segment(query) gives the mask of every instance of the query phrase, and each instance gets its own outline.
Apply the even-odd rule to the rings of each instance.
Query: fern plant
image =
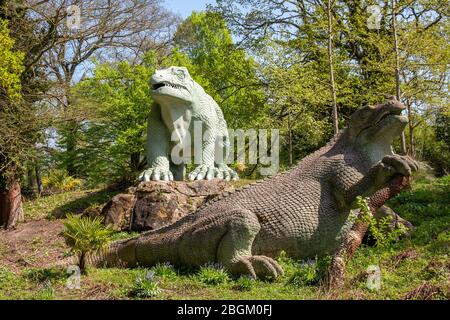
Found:
[[[97,217],[93,218],[89,217],[79,217],[72,215],[68,215],[66,220],[64,222],[64,229],[62,233],[68,244],[72,247],[72,251],[78,254],[79,262],[79,266],[81,273],[86,273],[85,263],[86,255],[90,252],[104,248],[109,242],[113,231],[107,227],[104,227],[101,218]]]

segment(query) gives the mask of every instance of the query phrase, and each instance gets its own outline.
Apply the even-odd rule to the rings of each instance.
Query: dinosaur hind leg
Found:
[[[261,227],[255,214],[248,210],[239,210],[233,212],[230,216],[232,215],[233,219],[231,219],[227,227],[227,231],[221,240],[217,254],[218,262],[222,263],[232,274],[247,274],[254,278],[263,278],[268,277],[275,278],[283,273],[283,271],[276,261],[266,256],[258,255],[252,255],[252,244]]]

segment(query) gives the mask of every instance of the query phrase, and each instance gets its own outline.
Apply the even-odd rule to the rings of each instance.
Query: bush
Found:
[[[228,274],[222,266],[214,265],[209,265],[201,267],[197,275],[200,282],[201,282],[208,285],[215,286],[228,282],[230,278]]]
[[[152,268],[151,267],[152,273],[153,271],[155,275],[162,278],[171,279],[175,278],[177,276],[177,272],[174,270],[173,266],[168,263],[163,263],[165,264],[158,264]]]
[[[370,209],[368,203],[367,199],[360,196],[356,199],[357,205],[360,211],[360,215],[356,222],[360,222],[367,223],[368,225],[369,236],[376,241],[376,246],[381,247],[386,247],[390,245],[397,240],[403,235],[407,233],[406,227],[401,224],[398,227],[391,230],[390,226],[392,225],[393,219],[391,216],[381,218],[378,222],[373,216]]]
[[[139,276],[136,278],[133,286],[128,295],[131,297],[141,298],[149,298],[154,297],[160,294],[161,290],[158,285],[157,281],[154,278],[154,274],[153,272],[149,278],[148,274]]]
[[[54,268],[42,268],[44,269],[36,268],[29,268],[31,269],[27,269],[24,273],[24,276],[28,279],[34,282],[41,283],[48,281],[56,281],[66,279],[67,277],[66,273],[62,270]]]
[[[62,235],[65,237],[66,241],[79,256],[79,264],[80,270],[83,274],[85,271],[85,258],[87,253],[104,248],[110,240],[113,231],[107,227],[104,227],[101,218],[97,217],[93,218],[89,217],[77,217],[72,215],[68,215],[66,221],[63,223],[65,228]]]
[[[250,290],[254,287],[255,281],[255,280],[248,276],[241,276],[240,278],[236,280],[236,284],[233,287],[233,289],[240,291],[252,291]]]
[[[42,178],[42,183],[44,187],[64,192],[71,191],[78,189],[82,186],[82,181],[73,177],[69,176],[67,172],[63,170],[56,170],[56,169],[49,172],[48,176]]]
[[[308,260],[303,263],[294,271],[292,276],[288,279],[288,283],[297,287],[306,286],[318,285],[324,279],[329,266],[331,262],[331,256],[326,256],[321,258],[312,260]]]

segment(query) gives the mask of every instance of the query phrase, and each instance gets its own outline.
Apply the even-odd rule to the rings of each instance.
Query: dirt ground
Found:
[[[41,268],[50,267],[63,258],[69,249],[61,235],[63,228],[61,220],[45,220],[45,219],[20,223],[15,229],[9,230],[0,230],[0,265],[6,267],[12,271],[16,272],[24,268],[29,268],[36,267]]]

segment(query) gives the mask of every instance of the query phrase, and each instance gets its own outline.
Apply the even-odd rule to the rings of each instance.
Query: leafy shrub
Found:
[[[391,230],[390,226],[392,225],[393,219],[391,216],[381,218],[378,222],[373,216],[370,209],[368,203],[367,199],[360,196],[356,199],[357,205],[360,211],[359,219],[356,221],[361,222],[369,224],[368,225],[369,236],[373,238],[376,242],[376,246],[381,247],[387,247],[395,241],[399,239],[399,237],[407,233],[406,227],[401,224],[398,227]]]
[[[78,189],[82,186],[82,181],[73,177],[69,176],[67,172],[63,170],[58,170],[54,169],[49,172],[48,176],[42,178],[42,183],[45,188],[53,189],[64,192],[71,191]]]
[[[38,283],[42,283],[48,281],[56,281],[66,279],[67,277],[66,273],[62,270],[53,268],[32,268],[25,270],[24,275],[26,278],[30,280]]]
[[[158,285],[157,281],[155,281],[154,276],[150,277],[147,275],[141,275],[136,278],[134,284],[132,288],[128,294],[130,297],[143,298],[149,298],[154,297],[160,294],[161,290]]]
[[[82,273],[85,273],[85,258],[87,253],[104,248],[110,240],[113,231],[107,227],[104,227],[101,218],[97,217],[93,218],[89,217],[77,217],[69,214],[63,224],[64,224],[63,236],[65,237],[66,241],[79,256],[79,266]]]
[[[292,275],[288,280],[288,284],[293,285],[297,287],[306,286],[318,285],[324,278],[331,260],[331,257],[327,256],[319,259],[308,260],[303,263],[294,271]]]
[[[222,266],[214,265],[208,265],[200,268],[198,272],[197,276],[200,282],[201,282],[208,285],[215,286],[228,282],[230,278],[229,275]]]
[[[233,287],[233,289],[240,291],[252,291],[250,290],[254,287],[255,281],[255,280],[248,276],[242,276],[236,280],[236,284]]]
[[[165,263],[163,264],[158,264],[152,268],[151,267],[152,273],[153,271],[155,275],[162,278],[172,279],[177,276],[177,273],[173,267],[170,263]]]

